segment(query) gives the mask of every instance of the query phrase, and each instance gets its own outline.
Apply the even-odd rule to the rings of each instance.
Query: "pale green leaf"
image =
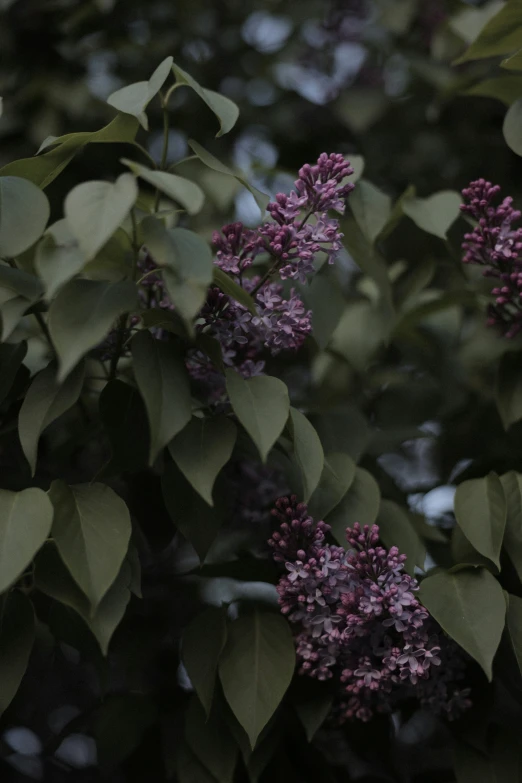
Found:
[[[150,430],[150,450],[149,459],[151,465],[161,450],[187,425],[191,417],[191,399],[188,375],[182,358],[175,344],[169,341],[156,340],[148,331],[144,330],[137,334],[132,341],[132,354],[134,362],[134,372],[137,384],[146,406]]]
[[[118,317],[137,308],[138,298],[136,286],[130,281],[110,283],[97,281],[74,279],[63,286],[50,307],[48,325],[59,359],[59,381],[63,380],[82,357],[101,342],[115,324]]]
[[[328,517],[328,522],[332,528],[332,533],[340,544],[344,544],[346,540],[346,527],[352,528],[355,522],[371,525],[375,523],[379,512],[380,504],[380,491],[377,482],[369,472],[358,467],[355,472],[355,476],[347,492]]]
[[[68,194],[64,203],[64,212],[70,229],[87,261],[93,259],[129,214],[138,196],[138,190],[135,178],[132,174],[121,174],[114,184],[104,181],[89,181],[75,186]]]
[[[38,442],[41,434],[45,428],[75,404],[81,392],[84,378],[84,367],[81,363],[70,373],[61,385],[56,379],[56,367],[54,362],[35,376],[26,394],[19,413],[18,422],[18,429],[21,446],[31,469],[31,474],[34,475],[36,467]]]
[[[183,177],[166,172],[151,170],[145,166],[127,159],[122,159],[122,163],[129,167],[134,174],[147,182],[178,203],[191,215],[197,214],[201,209],[204,203],[205,197],[204,193],[197,184]]]
[[[324,519],[340,502],[350,487],[355,477],[356,465],[352,458],[348,454],[334,452],[326,455],[324,459],[324,465],[319,483],[311,497],[309,503],[310,514],[316,519]]]
[[[287,622],[281,615],[264,611],[255,611],[251,614],[244,615],[230,625],[228,639],[219,663],[219,674],[225,696],[237,719],[246,732],[253,748],[261,731],[277,708],[283,697],[292,679],[295,665],[295,651],[291,630]]]
[[[269,196],[263,193],[249,183],[241,172],[239,173],[231,169],[223,163],[194,140],[190,139],[188,142],[189,146],[202,163],[211,169],[220,173],[234,178],[252,194],[263,216],[270,200]]]
[[[470,47],[454,62],[458,64],[472,60],[487,58],[506,54],[522,47],[522,7],[519,0],[509,0],[506,4],[502,6],[496,15],[488,21]]]
[[[129,114],[137,118],[144,129],[148,131],[148,120],[145,110],[150,101],[152,100],[162,87],[168,77],[172,65],[173,59],[170,55],[158,66],[148,81],[142,81],[128,85],[112,93],[107,99],[107,103],[123,113]]]
[[[15,696],[26,670],[33,645],[35,632],[35,619],[32,605],[28,597],[19,591],[14,591],[0,600],[0,717]]]
[[[45,492],[37,488],[29,488],[20,492],[16,492],[0,489],[0,594],[8,588],[20,577],[44,542],[49,534],[51,529],[53,518],[53,508]]]
[[[129,511],[124,501],[108,486],[98,483],[70,486],[58,480],[52,483],[49,493],[54,509],[53,537],[61,557],[76,583],[87,597],[94,612],[117,577],[127,552],[131,533],[131,524]]]
[[[85,254],[80,250],[76,241],[72,235],[67,221],[63,219],[51,225],[37,247],[35,258],[35,268],[46,289],[46,299],[50,301],[62,285],[81,271],[86,262]]]
[[[509,108],[505,116],[503,127],[504,138],[509,148],[517,155],[522,156],[522,98],[518,98]]]
[[[480,568],[462,569],[455,572],[439,572],[422,580],[418,597],[442,628],[470,655],[479,663],[490,681],[492,677],[492,662],[498,647],[505,623],[506,604],[501,586],[495,577],[487,570]]]
[[[320,439],[314,427],[302,413],[295,408],[290,407],[290,428],[293,442],[294,454],[297,463],[300,469],[303,485],[303,498],[306,503],[318,485],[321,478],[324,465],[324,454]]]
[[[446,190],[434,194],[426,198],[405,198],[402,203],[402,210],[421,229],[440,238],[445,240],[448,230],[460,214],[460,205],[463,198],[455,191]]]
[[[219,417],[199,418],[193,417],[190,422],[169,444],[169,451],[181,472],[194,488],[209,505],[213,506],[212,491],[215,480],[219,472],[230,459],[237,438],[237,430],[233,422],[223,416]]]
[[[246,380],[233,370],[227,370],[226,374],[228,395],[234,412],[258,448],[262,461],[265,462],[270,450],[282,432],[288,417],[290,407],[287,386],[280,380],[270,376],[257,376]]]
[[[20,254],[33,245],[41,236],[46,226],[50,213],[50,206],[46,195],[35,185],[27,179],[16,176],[0,176],[0,257],[11,258]]]
[[[377,239],[380,233],[389,220],[391,212],[391,198],[369,182],[360,180],[350,197],[349,204],[356,220],[365,237],[372,243]]]
[[[490,473],[487,477],[465,481],[458,486],[455,494],[454,507],[456,520],[471,545],[482,555],[489,559],[500,569],[500,555],[506,522],[506,502],[501,481],[495,473]]]
[[[220,129],[216,136],[221,136],[229,132],[234,126],[239,115],[239,110],[236,104],[229,99],[211,90],[201,87],[195,79],[174,63],[172,69],[177,83],[188,86],[194,90],[197,94],[207,105],[216,116],[220,125]]]

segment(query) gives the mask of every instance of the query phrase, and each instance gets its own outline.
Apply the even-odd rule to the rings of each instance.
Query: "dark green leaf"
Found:
[[[39,590],[60,603],[74,610],[83,620],[97,641],[103,655],[107,655],[109,644],[113,634],[123,617],[130,598],[129,586],[131,577],[129,564],[124,562],[115,580],[97,607],[94,612],[88,599],[71,576],[53,543],[49,543],[38,554],[35,565],[35,584]]]
[[[381,231],[387,223],[389,219],[391,211],[391,198],[373,185],[365,180],[361,180],[351,195],[349,202],[353,213],[359,227],[365,236],[371,243],[375,242]]]
[[[378,484],[369,472],[361,468],[357,468],[353,482],[341,501],[328,517],[328,522],[332,528],[332,532],[339,543],[345,544],[345,532],[347,527],[352,527],[355,522],[371,525],[376,521],[379,512],[380,502],[380,492]]]
[[[0,593],[4,592],[10,586],[20,577],[44,542],[50,533],[53,519],[53,508],[45,492],[36,488],[29,488],[17,493],[6,490],[0,488]]]
[[[220,173],[233,177],[252,194],[262,214],[265,213],[266,207],[270,200],[270,197],[260,191],[249,183],[242,174],[238,173],[231,169],[220,161],[205,149],[196,141],[189,139],[188,143],[190,147],[202,163],[211,169]]]
[[[502,67],[509,70],[522,70],[522,49],[519,49],[516,53],[502,61],[501,64]]]
[[[182,358],[173,342],[156,340],[148,331],[142,331],[135,336],[132,342],[132,353],[134,361],[134,371],[137,384],[146,406],[150,430],[150,446],[149,463],[153,463],[159,453],[167,443],[187,425],[191,417],[191,400],[188,376]]]
[[[111,461],[104,471],[104,475],[112,475],[119,472],[134,471],[145,468],[148,464],[149,446],[149,431],[147,417],[143,401],[138,391],[127,383],[119,380],[113,380],[106,384],[101,393],[99,401],[100,416],[111,444],[112,454]]]
[[[35,631],[34,627],[35,621],[33,609],[31,602],[24,594],[17,590],[0,599],[0,716],[6,710],[16,693],[26,670],[33,644]]]
[[[487,58],[509,53],[522,47],[522,8],[518,0],[509,0],[499,11],[484,27],[471,45],[454,63],[458,64],[472,60]]]
[[[90,181],[79,184],[68,193],[64,203],[65,218],[74,237],[78,241],[79,249],[85,256],[86,261],[93,259],[129,214],[138,196],[138,190],[134,176],[130,174],[122,174],[114,184],[104,181]]]
[[[256,611],[237,620],[230,625],[228,640],[219,663],[219,673],[225,696],[237,719],[248,735],[253,748],[261,731],[272,715],[281,701],[292,679],[295,663],[295,654],[293,638],[288,623],[281,615],[270,612]]]
[[[201,763],[185,742],[180,742],[177,747],[176,768],[177,779],[178,783],[219,783]]]
[[[346,406],[341,409],[322,413],[311,417],[311,420],[321,439],[325,453],[337,452],[347,454],[357,462],[369,442],[369,429],[367,421],[362,413],[354,406]]]
[[[321,478],[324,465],[324,454],[320,439],[315,429],[301,412],[295,408],[290,407],[290,427],[292,436],[295,458],[301,472],[303,487],[303,498],[306,503],[318,485]]]
[[[229,99],[211,90],[201,87],[190,75],[174,63],[172,69],[177,83],[188,86],[194,90],[197,94],[207,105],[218,118],[220,126],[220,130],[216,135],[218,137],[227,133],[233,128],[239,115],[239,110],[236,104]]]
[[[492,662],[498,647],[505,623],[506,605],[501,585],[487,569],[480,568],[462,569],[455,572],[439,572],[423,580],[420,587],[419,598],[443,629],[480,664],[489,680],[492,678]]]
[[[50,212],[49,202],[45,194],[35,185],[27,179],[14,176],[0,176],[0,257],[11,258],[22,253],[34,244],[41,236],[47,223]]]
[[[179,469],[194,488],[209,505],[213,505],[212,490],[216,478],[221,469],[230,459],[237,438],[237,430],[233,422],[224,417],[199,418],[193,417],[189,424],[179,433],[169,445],[169,450]]]
[[[522,418],[522,354],[518,352],[514,353],[510,352],[504,354],[501,358],[497,372],[495,394],[496,404],[505,429],[507,429]]]
[[[320,272],[314,276],[308,285],[301,285],[299,289],[301,297],[306,306],[312,310],[312,331],[314,339],[320,349],[324,349],[328,344],[333,333],[345,309],[346,305],[339,283],[331,266],[327,265]]]
[[[507,626],[511,642],[517,661],[519,668],[522,674],[522,600],[520,597],[510,594],[509,597],[507,613]]]
[[[522,515],[522,475],[513,471],[500,476],[506,500],[507,510],[506,526],[504,535],[505,549],[519,576],[522,581],[522,527],[521,523]]]
[[[522,155],[522,98],[518,98],[509,108],[505,116],[503,127],[504,138],[509,148],[517,155]]]
[[[405,569],[409,574],[413,575],[415,567],[424,568],[426,550],[422,541],[405,510],[392,501],[382,499],[377,520],[381,540],[387,548],[397,546],[401,554],[406,555],[408,559],[405,564]]]
[[[31,474],[34,475],[36,468],[38,442],[41,434],[45,428],[75,404],[80,396],[84,379],[84,366],[82,362],[70,373],[62,384],[58,383],[56,379],[56,366],[53,362],[33,379],[24,399],[18,418],[18,429],[21,446],[31,469]]]
[[[487,79],[476,84],[464,91],[466,95],[473,95],[497,99],[509,106],[522,95],[522,77],[514,76],[501,76],[499,77]]]
[[[99,483],[71,486],[60,480],[52,482],[49,495],[54,507],[53,537],[63,560],[75,581],[89,600],[94,611],[117,577],[128,549],[131,532],[131,523],[128,508],[122,499],[109,487]]]
[[[300,700],[294,705],[299,718],[304,728],[308,742],[312,741],[316,733],[322,725],[332,709],[333,698],[332,694],[327,691],[322,682],[322,688],[317,688],[313,696],[305,700]]]
[[[148,120],[145,110],[148,104],[160,90],[168,77],[172,65],[173,59],[170,55],[158,66],[148,81],[142,81],[128,85],[112,93],[107,99],[107,103],[123,113],[129,114],[137,118],[144,129],[148,131]]]
[[[135,284],[130,281],[111,283],[96,281],[75,279],[64,285],[49,309],[49,329],[60,360],[58,380],[62,381],[83,356],[100,343],[114,325],[119,316],[137,308],[137,290]]]
[[[0,403],[2,403],[11,389],[13,385],[16,375],[21,366],[27,351],[27,344],[24,340],[23,342],[10,344],[6,343],[0,344]]]
[[[288,391],[286,385],[278,379],[270,376],[257,376],[246,380],[233,370],[226,370],[227,389],[232,407],[239,420],[253,440],[259,451],[262,461],[265,462],[269,452],[281,433],[286,423],[289,412],[289,404]]]
[[[207,714],[210,714],[214,693],[218,662],[227,638],[226,613],[225,608],[208,607],[196,616],[184,631],[182,641],[182,658],[189,678]]]
[[[322,474],[318,485],[310,499],[309,506],[310,514],[316,519],[324,519],[340,502],[350,487],[355,477],[356,466],[351,457],[346,454],[333,452],[326,455]]]
[[[192,544],[202,563],[203,562],[222,524],[221,514],[214,508],[209,506],[184,477],[180,470],[172,463],[168,463],[165,468],[162,478],[162,487],[165,504],[173,522],[185,538]]]
[[[205,197],[204,193],[197,184],[183,177],[162,171],[154,171],[143,165],[127,159],[122,159],[122,163],[129,167],[134,174],[147,182],[159,190],[171,199],[179,204],[191,215],[197,214],[201,209],[204,203]]]
[[[471,544],[478,552],[491,560],[500,569],[500,555],[506,522],[506,504],[502,484],[497,474],[491,473],[487,477],[480,479],[474,479],[464,482],[457,487],[454,503],[455,516],[460,527]]]
[[[224,720],[215,710],[208,717],[196,696],[193,696],[188,707],[185,724],[185,738],[189,747],[206,769],[221,783],[232,783],[233,776],[238,754],[238,748]]]
[[[227,274],[217,266],[214,266],[213,273],[214,282],[222,292],[226,294],[249,310],[254,315],[258,315],[253,298]]]
[[[132,755],[141,743],[144,735],[156,722],[158,715],[158,705],[150,694],[136,693],[107,694],[99,708],[95,711],[92,726],[92,732],[95,737],[99,764],[105,771],[114,770],[123,762]]]

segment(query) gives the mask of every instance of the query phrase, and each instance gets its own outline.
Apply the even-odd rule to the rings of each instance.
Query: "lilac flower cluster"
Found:
[[[461,205],[461,210],[477,221],[473,230],[465,235],[462,247],[464,251],[463,262],[484,266],[484,276],[496,278],[499,283],[491,290],[496,302],[488,307],[488,325],[500,327],[505,337],[515,337],[522,329],[522,228],[514,228],[512,224],[521,219],[521,212],[512,207],[512,197],[506,197],[496,207],[492,203],[500,191],[500,187],[482,179],[477,179],[461,192],[467,202]]]
[[[377,712],[389,712],[401,701],[415,696],[424,705],[451,719],[457,717],[470,705],[468,689],[456,689],[453,684],[463,676],[464,664],[461,651],[440,629],[414,595],[418,588],[416,580],[403,572],[405,558],[394,546],[388,551],[378,544],[378,527],[361,526],[357,523],[346,531],[350,550],[324,542],[330,527],[321,521],[315,525],[304,504],[294,498],[279,498],[273,513],[280,526],[269,541],[275,561],[285,565],[287,572],[278,582],[281,610],[299,628],[295,640],[300,673],[322,680],[335,678],[340,687],[334,710],[339,722],[355,718],[366,722]]]

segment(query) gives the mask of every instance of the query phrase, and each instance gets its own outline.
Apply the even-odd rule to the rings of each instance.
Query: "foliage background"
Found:
[[[240,119],[232,132],[216,141],[216,120],[188,90],[173,95],[169,164],[188,156],[187,138],[194,137],[222,160],[241,168],[256,186],[271,193],[289,187],[299,167],[325,150],[364,158],[364,180],[383,190],[384,200],[372,192],[357,218],[362,240],[351,217],[346,222],[347,254],[334,272],[337,292],[311,304],[325,344],[307,345],[305,359],[270,367],[294,390],[293,404],[304,404],[329,451],[344,450],[375,477],[382,496],[410,512],[406,543],[413,551],[421,539],[434,565],[481,562],[477,552],[450,538],[454,487],[468,479],[522,470],[516,360],[521,340],[505,343],[483,325],[488,286],[471,269],[460,266],[460,242],[466,225],[460,220],[433,232],[405,216],[380,236],[376,253],[369,242],[388,223],[390,206],[413,184],[419,197],[461,188],[479,175],[491,179],[521,203],[521,158],[507,146],[502,131],[506,109],[522,95],[522,77],[499,67],[499,58],[453,64],[501,4],[402,0],[311,2],[144,2],[0,1],[0,96],[0,165],[34,154],[46,137],[99,129],[115,116],[105,98],[120,86],[146,78],[168,54],[201,84],[231,97],[240,107]],[[43,744],[27,755],[27,735],[18,752],[4,732],[1,754],[6,779],[161,781],[174,776],[189,695],[179,664],[181,630],[211,597],[266,602],[273,572],[248,560],[222,566],[242,551],[258,552],[259,541],[227,539],[200,574],[194,552],[175,531],[163,502],[158,472],[145,469],[111,476],[111,484],[132,509],[134,543],[142,564],[143,600],[133,598],[104,662],[91,639],[58,614],[37,627],[37,642],[19,692],[2,719],[4,731],[28,727]],[[398,725],[385,722],[320,733],[310,746],[296,720],[277,726],[278,744],[261,780],[455,780],[446,731],[428,716],[414,713]],[[41,443],[36,478],[32,480],[15,431],[22,390],[3,412],[0,446],[1,488],[17,492],[32,485],[46,489],[57,476],[71,485],[91,480],[107,457],[107,433],[100,430],[95,387],[83,396],[84,410],[71,409],[47,430]],[[520,716],[520,673],[505,649],[492,687],[481,680],[472,717],[460,731],[458,783],[470,780],[478,762],[494,779],[516,779],[510,759],[518,754],[508,730]],[[234,182],[226,184],[189,160],[179,172],[200,182],[207,194],[206,206],[191,225],[205,238],[233,216],[253,225],[259,218],[251,196]],[[127,145],[89,145],[46,191],[58,220],[64,196],[76,183],[120,174],[120,157],[130,157]],[[29,346],[19,390],[49,357],[33,318],[21,326]],[[155,159],[161,157],[162,111],[154,101],[148,109],[151,132],[142,142]],[[202,740],[186,781],[212,782]],[[514,596],[522,596],[518,575],[503,553],[501,585]],[[494,381],[502,355],[509,388],[503,395]],[[61,742],[72,735],[70,755],[54,755]],[[393,305],[393,318],[381,322],[383,304]],[[36,607],[47,617],[45,597],[35,597]],[[365,516],[369,492],[357,510]]]

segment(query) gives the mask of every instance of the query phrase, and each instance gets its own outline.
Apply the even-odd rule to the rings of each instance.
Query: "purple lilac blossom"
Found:
[[[441,630],[415,596],[418,582],[403,571],[405,558],[395,546],[387,550],[378,544],[379,531],[377,525],[361,527],[358,523],[345,531],[351,550],[324,542],[330,526],[321,521],[315,524],[304,503],[298,503],[295,497],[278,499],[273,513],[280,526],[269,541],[275,561],[285,565],[287,573],[279,579],[278,590],[281,610],[298,629],[295,638],[300,673],[322,680],[335,679],[339,686],[333,714],[340,723],[350,719],[370,720],[375,713],[391,712],[399,702],[416,696],[422,704],[451,719],[458,717],[470,704],[468,689],[457,689],[453,684],[464,676],[463,652]]]
[[[512,197],[506,197],[495,207],[492,202],[500,192],[500,187],[481,178],[470,183],[469,187],[461,191],[466,203],[461,205],[461,210],[477,221],[472,231],[465,234],[462,246],[464,251],[463,262],[484,266],[484,276],[496,278],[499,283],[491,290],[496,302],[489,305],[487,325],[499,327],[504,335],[509,338],[517,335],[522,330],[522,228],[514,228],[512,224],[520,220],[521,212],[512,207]]]

